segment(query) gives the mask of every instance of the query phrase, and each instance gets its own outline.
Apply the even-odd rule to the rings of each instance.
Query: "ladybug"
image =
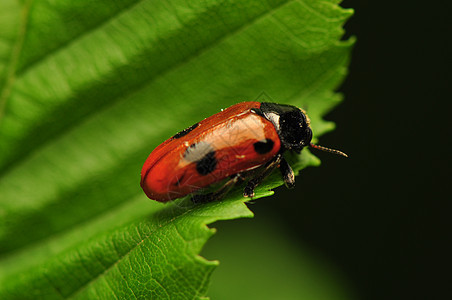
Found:
[[[306,146],[348,157],[340,151],[312,144],[312,131],[310,127],[310,121],[305,111],[294,106],[281,104],[262,102],[243,102],[234,105],[195,124],[176,134],[157,147],[149,156],[143,166],[141,173],[141,187],[149,198],[161,202],[165,202],[188,195],[217,183],[227,180],[215,191],[210,193],[193,195],[192,199],[195,203],[211,201],[220,198],[239,182],[247,181],[243,193],[244,197],[253,197],[255,188],[276,168],[280,169],[285,185],[289,188],[293,187],[295,183],[294,172],[283,156],[285,151],[292,151],[299,153]]]

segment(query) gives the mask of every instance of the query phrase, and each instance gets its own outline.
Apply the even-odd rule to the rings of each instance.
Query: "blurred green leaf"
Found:
[[[352,13],[337,6],[337,1],[183,1],[43,1],[7,1],[0,3],[0,231],[0,290],[9,298],[89,296],[109,298],[111,292],[119,298],[148,293],[157,297],[177,297],[194,298],[204,296],[213,264],[195,256],[212,233],[203,226],[216,220],[249,216],[238,190],[222,202],[194,208],[185,204],[186,200],[165,206],[145,198],[139,186],[139,174],[143,162],[154,147],[176,132],[234,103],[258,98],[297,105],[308,110],[316,137],[334,127],[320,118],[340,101],[340,96],[333,92],[344,77],[352,41],[339,41],[343,34],[342,25]],[[305,150],[302,156],[291,156],[295,171],[319,161]],[[268,195],[268,189],[282,184],[278,176],[273,176],[258,190],[259,196]]]
[[[328,260],[317,253],[298,244],[282,225],[284,222],[273,215],[257,214],[254,220],[238,220],[234,222],[221,222],[215,225],[219,232],[206,246],[201,253],[206,257],[222,257],[218,268],[212,275],[212,281],[208,295],[215,299],[258,299],[262,300],[269,299],[338,300],[343,299],[352,300],[354,296],[344,275],[335,269],[329,264]]]

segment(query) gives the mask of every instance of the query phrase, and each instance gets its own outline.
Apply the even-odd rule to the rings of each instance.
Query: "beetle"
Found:
[[[295,183],[294,172],[283,156],[284,152],[289,151],[300,153],[305,146],[341,155],[347,157],[342,151],[311,144],[312,132],[309,119],[305,111],[297,107],[290,105],[262,102],[243,102],[234,105],[195,124],[179,132],[154,149],[145,162],[141,172],[141,186],[146,195],[151,199],[161,202],[165,202],[191,194],[217,183],[226,182],[215,191],[210,193],[193,195],[192,199],[195,203],[206,202],[221,198],[235,185],[243,181],[247,181],[243,193],[244,197],[253,197],[255,188],[275,169],[279,168],[285,185],[289,188],[294,187]]]

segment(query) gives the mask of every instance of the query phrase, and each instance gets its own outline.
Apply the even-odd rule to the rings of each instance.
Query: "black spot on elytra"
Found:
[[[273,149],[274,143],[271,139],[264,139],[266,140],[259,141],[253,144],[255,151],[259,154],[265,154],[269,152]]]
[[[179,132],[172,137],[173,139],[177,139],[182,137],[186,135],[196,128],[197,126],[198,128],[199,123],[197,123]]]
[[[196,169],[198,173],[202,175],[206,175],[214,171],[217,165],[217,161],[215,157],[215,151],[210,151],[212,152],[207,153],[202,159],[196,162]]]

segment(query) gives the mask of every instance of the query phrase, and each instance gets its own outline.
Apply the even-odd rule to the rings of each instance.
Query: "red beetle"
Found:
[[[229,178],[217,191],[206,194],[197,194],[192,197],[193,202],[205,202],[220,198],[239,181],[248,180],[244,192],[244,197],[253,197],[255,188],[278,166],[287,187],[292,188],[295,183],[293,171],[284,158],[283,153],[288,150],[299,153],[306,146],[346,156],[347,155],[339,151],[311,144],[312,132],[309,119],[304,111],[294,106],[262,102],[244,102],[232,106],[178,133],[158,146],[148,157],[141,171],[141,187],[149,198],[162,202],[182,197]]]

